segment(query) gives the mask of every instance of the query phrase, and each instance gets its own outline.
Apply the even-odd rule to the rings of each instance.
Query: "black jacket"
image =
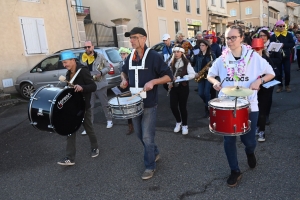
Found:
[[[79,63],[77,63],[76,69],[76,73],[81,67],[81,70],[73,82],[74,85],[80,85],[83,89],[83,96],[85,100],[85,108],[87,109],[91,107],[90,101],[91,99],[91,93],[96,91],[97,87],[91,75],[88,67],[83,65]],[[66,76],[66,80],[69,81],[70,81],[70,71],[67,71]]]
[[[276,42],[278,40],[279,42],[284,44],[283,48],[282,48],[285,54],[285,56],[289,58],[289,57],[291,53],[291,49],[295,46],[295,41],[294,43],[293,37],[291,33],[287,33],[287,35],[285,36],[279,35],[277,38],[275,34],[272,35],[270,39],[270,42]]]

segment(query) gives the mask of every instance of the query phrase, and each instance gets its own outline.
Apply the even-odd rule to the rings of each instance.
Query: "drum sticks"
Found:
[[[143,92],[145,91],[143,90],[141,90],[141,91],[135,94],[126,100],[128,101],[132,99],[137,96]]]

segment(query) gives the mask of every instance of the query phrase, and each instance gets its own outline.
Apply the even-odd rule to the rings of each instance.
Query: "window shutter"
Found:
[[[47,45],[46,34],[44,24],[44,20],[42,19],[36,19],[37,28],[39,39],[40,46],[41,52],[42,53],[48,53],[48,49]]]
[[[26,18],[22,18],[21,21],[22,28],[24,39],[25,45],[25,49],[27,52],[27,54],[30,54],[41,53],[40,48],[38,37],[38,34],[35,19]]]

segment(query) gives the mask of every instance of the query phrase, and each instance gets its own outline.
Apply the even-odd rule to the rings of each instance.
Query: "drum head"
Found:
[[[117,97],[115,97],[111,99],[110,99],[108,103],[112,105],[119,105],[118,103],[118,99],[120,104],[120,105],[133,104],[142,100],[142,98],[138,96],[134,96],[136,97],[121,97],[120,99],[120,96],[117,100]]]
[[[51,117],[51,121],[55,131],[56,132],[61,135],[66,135],[71,134],[77,131],[80,127],[84,117],[85,109],[85,102],[83,98],[83,96],[81,92],[75,92],[73,88],[67,88],[57,95],[55,100],[56,100],[55,104],[52,104],[53,107]]]
[[[235,98],[231,98],[227,97],[226,98],[222,97],[224,98],[216,98],[209,101],[209,105],[212,107],[219,108],[234,108],[235,106]],[[246,99],[240,98],[238,98],[237,101],[236,107],[239,108],[244,107],[249,105],[249,103]]]

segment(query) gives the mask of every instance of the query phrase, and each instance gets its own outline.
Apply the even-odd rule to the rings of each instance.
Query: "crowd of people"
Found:
[[[275,79],[280,82],[276,92],[283,92],[283,79],[286,92],[291,92],[290,81],[290,73],[291,61],[300,54],[300,31],[293,33],[286,29],[284,21],[279,20],[272,31],[267,27],[260,27],[254,32],[246,32],[239,26],[230,26],[223,35],[210,30],[205,30],[196,34],[196,45],[192,46],[189,41],[184,39],[184,35],[180,30],[176,35],[175,42],[171,43],[171,37],[167,32],[162,38],[165,45],[162,51],[163,56],[146,46],[147,34],[143,28],[135,27],[130,32],[126,32],[124,36],[130,38],[132,49],[121,47],[119,52],[123,60],[120,88],[124,91],[138,89],[145,94],[143,97],[144,111],[141,115],[128,120],[128,134],[135,132],[144,147],[144,160],[145,170],[141,177],[144,180],[152,178],[156,169],[156,163],[160,157],[158,148],[155,142],[155,136],[156,116],[158,103],[158,85],[162,85],[168,91],[170,110],[174,116],[174,133],[181,132],[183,136],[188,134],[188,115],[187,111],[189,92],[189,81],[193,79],[197,80],[198,86],[196,90],[204,104],[203,117],[209,118],[209,101],[215,98],[223,96],[222,88],[238,85],[253,90],[253,94],[247,96],[251,110],[248,117],[251,121],[251,130],[247,133],[240,136],[242,142],[245,146],[245,151],[249,167],[254,169],[256,165],[255,149],[257,139],[260,143],[265,141],[265,125],[269,123],[269,118],[272,102],[272,97],[274,86],[268,88],[262,87],[265,83]],[[82,57],[80,62],[76,62],[75,55],[67,51],[68,59],[62,60],[64,66],[68,69],[67,80],[71,80],[77,70],[82,68],[75,82],[75,91],[84,93],[86,101],[86,111],[83,124],[85,129],[84,133],[89,136],[91,143],[91,156],[96,158],[99,154],[97,141],[93,128],[93,109],[96,96],[100,99],[107,121],[107,129],[113,126],[111,117],[106,113],[107,100],[106,89],[107,84],[104,75],[108,72],[107,61],[94,51],[92,43],[88,40],[85,44],[86,53]],[[241,177],[237,156],[236,136],[224,136],[224,149],[231,172],[226,183],[233,188]],[[66,157],[59,161],[59,165],[75,165],[75,145],[76,139],[75,134],[68,135]],[[283,44],[278,51],[268,48],[272,42]],[[92,79],[87,76],[89,70],[93,74]],[[295,53],[291,51],[296,44]],[[97,80],[94,84],[93,79]]]

